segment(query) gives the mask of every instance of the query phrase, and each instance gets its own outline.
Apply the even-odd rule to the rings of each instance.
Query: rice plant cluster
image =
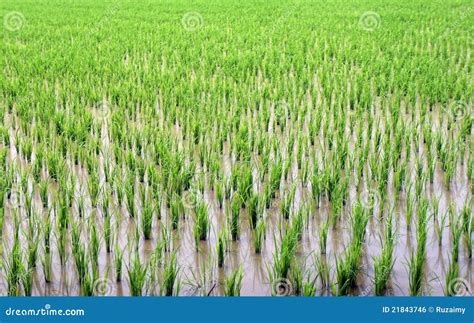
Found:
[[[302,296],[385,295],[472,295],[472,261],[474,223],[472,209],[474,159],[472,151],[473,116],[472,3],[468,1],[430,1],[390,2],[379,0],[324,1],[167,1],[149,0],[139,1],[17,1],[2,3],[0,103],[0,208],[1,238],[0,294],[15,296],[46,295],[163,295],[239,296],[244,295]]]

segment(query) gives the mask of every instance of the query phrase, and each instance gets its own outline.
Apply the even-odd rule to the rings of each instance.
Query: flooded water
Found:
[[[176,250],[179,267],[180,288],[179,295],[224,295],[224,278],[233,270],[242,264],[244,273],[242,282],[241,295],[272,295],[268,271],[272,263],[275,243],[280,237],[279,223],[285,222],[280,215],[280,197],[278,192],[270,208],[265,210],[266,234],[261,254],[255,254],[252,244],[252,236],[246,209],[242,209],[240,220],[241,230],[239,240],[230,242],[223,269],[216,266],[216,246],[218,232],[225,227],[225,209],[230,201],[226,199],[223,207],[219,208],[214,191],[206,185],[204,200],[208,206],[212,224],[208,241],[200,241],[197,251],[193,234],[193,219],[192,208],[187,207],[185,219],[180,219],[179,230],[170,230],[172,250]],[[442,241],[440,245],[435,223],[448,211],[449,203],[454,203],[458,212],[465,203],[472,203],[471,186],[467,173],[467,156],[458,165],[450,188],[445,185],[443,172],[438,163],[433,183],[427,181],[424,190],[426,196],[431,200],[439,197],[439,213],[437,220],[429,219],[426,247],[427,253],[423,291],[423,295],[444,295],[445,275],[451,257],[452,243],[448,218],[442,231]],[[117,203],[116,191],[112,191],[111,203],[112,228],[116,229],[116,245],[124,251],[122,281],[116,282],[114,268],[114,252],[108,253],[102,238],[99,258],[100,278],[100,294],[111,295],[130,295],[127,272],[132,246],[130,241],[135,233],[136,221],[128,216],[125,206]],[[311,184],[304,186],[298,180],[301,176],[295,161],[289,179],[282,182],[280,193],[285,192],[294,182],[298,183],[293,207],[295,211],[303,204],[310,205],[310,216],[305,226],[296,257],[306,275],[317,277],[315,258],[319,256],[319,231],[322,224],[332,215],[327,198],[323,196],[319,208],[310,202]],[[406,195],[403,191],[393,209],[396,239],[393,256],[395,260],[387,295],[409,295],[408,258],[416,248],[416,225],[406,225]],[[80,288],[71,249],[70,235],[67,235],[67,254],[66,263],[61,265],[53,228],[52,241],[52,282],[45,283],[42,265],[39,259],[33,271],[33,295],[80,295]],[[384,219],[393,203],[390,198],[384,208],[384,216],[376,215],[371,217],[367,227],[360,273],[355,287],[350,290],[352,295],[374,295],[373,281],[374,273],[373,258],[381,253]],[[343,210],[340,220],[335,227],[330,227],[328,235],[327,252],[324,256],[329,265],[331,283],[335,282],[335,258],[342,256],[351,241],[350,209],[358,194],[367,196],[368,167],[366,165],[361,183],[350,182],[350,197]],[[7,259],[12,246],[14,228],[13,213],[18,212],[22,229],[20,233],[22,246],[26,249],[28,223],[23,205],[24,197],[22,193],[18,202],[12,197],[6,200],[7,206],[4,220],[2,257]],[[163,239],[162,226],[169,227],[170,212],[166,205],[162,205],[160,219],[154,215],[151,239],[146,240],[140,237],[139,250],[143,264],[149,259],[158,242]],[[463,236],[459,252],[460,276],[468,283],[471,291],[473,278],[472,265]],[[80,181],[76,185],[76,203],[82,187],[86,187],[87,175],[82,165],[74,165],[68,161]],[[98,210],[91,207],[90,199],[86,198],[88,218],[92,217],[101,233],[104,226],[104,219]],[[10,144],[9,163],[15,162],[25,167],[28,163],[18,152],[13,139]],[[48,212],[42,205],[39,193],[35,189],[33,202],[40,218],[44,218]],[[235,158],[229,155],[229,148],[226,142],[222,159],[228,175]],[[321,152],[317,143],[309,155],[310,165],[321,161],[317,154]],[[145,286],[144,294],[158,296],[160,288],[150,283]],[[318,278],[317,295],[332,295],[332,290],[322,286]],[[412,158],[423,155],[425,147],[421,142],[419,147],[412,147]],[[6,272],[2,271],[0,291],[4,296],[7,292]],[[88,227],[83,223],[82,242],[88,247]],[[108,143],[108,129],[104,124],[102,138],[105,147]],[[70,211],[74,219],[79,220],[77,206],[75,202]],[[99,159],[103,183],[103,165],[104,157],[101,152]],[[58,187],[52,183],[49,194],[50,200]],[[180,129],[176,124],[176,138],[181,138]],[[33,192],[32,178],[29,182],[29,193]],[[283,142],[287,134],[278,130]],[[352,145],[356,139],[356,130],[351,139]],[[138,194],[136,194],[136,206],[140,205]],[[136,182],[136,193],[142,183]],[[38,259],[45,253],[40,248]],[[389,188],[393,180],[393,173],[389,179]],[[413,166],[414,161],[409,159],[409,165]],[[289,127],[297,127],[289,121]],[[54,213],[52,223],[56,226]],[[302,129],[303,134],[309,129]],[[164,257],[170,256],[168,251]]]

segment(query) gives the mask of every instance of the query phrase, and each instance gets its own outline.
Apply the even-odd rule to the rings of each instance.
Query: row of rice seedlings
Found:
[[[409,294],[412,296],[417,296],[422,295],[424,283],[424,272],[426,257],[427,222],[428,201],[424,198],[422,198],[418,206],[418,218],[416,236],[417,244],[416,251],[411,253],[408,263],[409,285]]]
[[[393,254],[395,242],[395,235],[393,225],[393,212],[390,212],[386,219],[385,226],[384,231],[385,229],[384,242],[382,248],[381,255],[374,258],[374,281],[375,295],[380,296],[384,294],[387,288],[388,283],[395,261]]]
[[[363,205],[360,201],[355,201],[352,206],[351,217],[352,235],[350,244],[347,248],[343,258],[336,258],[336,276],[337,288],[333,286],[333,293],[340,296],[349,294],[351,288],[355,285],[360,269],[360,264],[363,245],[365,241],[366,232],[366,228],[370,217],[368,208]]]
[[[280,280],[289,280],[292,284],[296,282],[292,282],[292,270],[298,270],[299,268],[295,258],[299,240],[301,237],[301,232],[297,225],[284,223],[280,223],[280,232],[281,238],[279,244],[276,234],[274,234],[274,239],[275,251],[272,253],[273,263],[267,267],[267,272],[271,286]],[[271,293],[275,292],[273,289]]]

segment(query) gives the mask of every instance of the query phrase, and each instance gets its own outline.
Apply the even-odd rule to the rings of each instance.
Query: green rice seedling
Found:
[[[318,172],[318,167],[314,167],[313,175],[311,178],[311,193],[313,197],[313,199],[316,203],[316,207],[319,208],[321,197],[322,188],[321,185],[321,180],[320,176]]]
[[[314,261],[316,269],[317,274],[317,278],[318,276],[320,281],[323,288],[324,289],[329,289],[330,279],[330,271],[328,263],[326,259],[321,255],[317,256],[315,256]]]
[[[142,231],[143,235],[146,240],[150,239],[153,222],[153,207],[151,203],[151,201],[150,201],[144,205],[142,209],[141,220]]]
[[[474,232],[474,221],[471,220],[470,223],[470,227],[468,231],[465,234],[466,247],[467,249],[469,259],[472,259],[473,249],[473,241],[472,237]]]
[[[88,275],[89,256],[84,246],[80,244],[74,251],[73,249],[73,255],[78,278],[79,284],[82,288],[86,280],[86,276]]]
[[[270,189],[271,197],[274,198],[275,196],[276,191],[278,191],[280,187],[280,185],[282,174],[283,169],[282,168],[282,164],[281,160],[277,160],[275,164],[272,165],[270,172],[270,179],[269,177]]]
[[[253,232],[253,242],[254,250],[256,254],[260,254],[262,250],[263,244],[265,238],[265,234],[266,226],[264,221],[262,217],[261,219],[259,219],[257,223],[256,228]]]
[[[61,197],[56,195],[55,200],[56,198],[56,202],[55,213],[57,216],[57,227],[61,229],[67,230],[69,225],[70,217],[70,211],[69,207]]]
[[[171,228],[169,225],[165,224],[162,223],[161,228],[161,242],[163,243],[163,247],[165,251],[169,252],[171,250],[172,232]]]
[[[351,218],[351,222],[353,238],[354,243],[361,244],[365,241],[366,229],[368,221],[370,216],[366,208],[359,202],[355,202],[352,207]]]
[[[414,214],[415,204],[415,199],[411,192],[411,188],[407,191],[406,206],[406,222],[407,228],[408,230],[411,226],[412,220]]]
[[[85,194],[82,192],[81,191],[77,200],[77,205],[78,215],[80,218],[84,218],[86,215],[86,209],[85,198]]]
[[[225,228],[220,233],[219,231],[218,238],[216,248],[218,268],[222,268],[224,264],[226,252],[228,247],[227,248],[228,240],[228,234]]]
[[[128,242],[134,249],[137,254],[139,252],[140,240],[140,233],[138,224],[135,220],[134,222],[133,228],[134,227],[133,235],[132,239],[129,239]]]
[[[138,184],[138,192],[139,202],[139,206],[143,207],[148,204],[149,195],[148,192],[147,187],[144,185],[140,184],[139,186]]]
[[[27,296],[31,296],[32,294],[33,280],[33,272],[32,268],[27,268],[23,267],[21,277],[21,282],[23,287],[24,295]]]
[[[80,221],[73,221],[71,224],[71,247],[73,255],[74,255],[77,250],[79,249],[79,245],[81,244],[81,225]]]
[[[307,187],[308,182],[309,180],[309,176],[310,168],[308,159],[305,159],[301,167],[300,178],[301,176],[301,182],[303,186],[303,187]]]
[[[445,277],[445,285],[444,292],[445,296],[456,296],[456,292],[454,287],[453,289],[453,284],[458,278],[459,280],[459,266],[458,262],[451,260],[450,260],[447,271]]]
[[[259,196],[256,194],[252,192],[246,203],[247,215],[248,213],[250,225],[253,231],[256,227],[259,215],[259,209],[260,211],[259,204]]]
[[[101,243],[95,222],[91,220],[89,227],[89,246],[90,258],[93,270],[94,270],[98,271],[99,263],[99,254],[100,256]]]
[[[52,280],[52,272],[53,274],[52,267],[52,256],[50,252],[48,252],[45,250],[44,254],[43,252],[42,265],[43,273],[45,282],[49,284]]]
[[[446,221],[448,217],[448,215],[446,212],[441,218],[440,220],[435,223],[435,230],[437,234],[438,240],[438,245],[440,246],[442,245],[443,237],[443,233],[444,229],[446,226]]]
[[[227,213],[227,217],[229,228],[230,233],[232,238],[234,241],[238,240],[240,232],[240,225],[239,221],[240,217],[240,209],[242,204],[242,200],[238,194],[235,194],[232,198],[230,206],[230,211],[228,208]]]
[[[315,296],[317,295],[317,280],[316,278],[312,279],[311,278],[309,274],[308,275],[305,282],[303,283],[301,295],[306,297]]]
[[[252,193],[253,181],[251,168],[247,166],[242,166],[239,170],[240,176],[239,174],[238,181],[238,191],[243,201],[247,201],[250,197]]]
[[[291,228],[293,233],[298,241],[301,241],[304,229],[304,224],[303,211],[304,207],[301,207],[291,218]]]
[[[439,210],[440,196],[436,197],[435,197],[431,200],[431,204],[433,215],[433,220],[436,222],[438,219]]]
[[[22,258],[23,258],[21,250],[20,241],[16,237],[13,243],[13,245],[4,264],[6,272],[7,288],[7,292],[8,296],[19,296],[21,291],[21,280],[24,266],[23,265]]]
[[[240,296],[241,286],[242,286],[243,272],[243,268],[241,265],[240,267],[232,271],[229,276],[225,278],[224,285],[224,295],[227,296]]]
[[[283,176],[285,180],[287,180],[289,176],[290,171],[292,163],[292,159],[291,158],[287,158],[284,163],[283,166]]]
[[[385,243],[382,249],[382,254],[379,256],[374,258],[374,278],[375,294],[378,296],[384,295],[390,275],[392,271],[394,265],[394,261],[392,257],[393,250],[393,246],[390,246],[390,242],[385,242]]]
[[[297,238],[290,229],[288,232],[284,234],[279,245],[277,242],[276,236],[274,236],[275,250],[273,253],[273,265],[269,272],[270,282],[272,282],[276,279],[285,279],[289,278],[290,269],[292,264],[293,264],[297,246]]]
[[[113,235],[111,221],[111,215],[104,217],[103,230],[103,234],[106,250],[107,253],[111,253],[113,245]]]
[[[37,234],[33,234],[35,235],[30,235],[31,238],[28,239],[28,243],[27,260],[28,268],[32,269],[36,267],[36,264],[38,256],[38,252],[39,242],[40,240]]]
[[[3,236],[3,225],[5,213],[3,206],[0,205],[0,240]]]
[[[43,206],[43,208],[47,208],[48,206],[48,198],[49,186],[50,184],[48,180],[46,179],[42,179],[39,184],[39,190],[40,196]]]
[[[294,295],[300,296],[302,294],[304,282],[303,284],[303,272],[301,267],[303,267],[297,262],[299,261],[295,261],[290,271],[290,276],[289,280],[291,283]]]
[[[180,216],[184,215],[184,208],[182,200],[179,196],[175,194],[170,203],[170,211],[172,228],[173,230],[177,230],[178,228]]]
[[[176,259],[176,252],[172,252],[170,258],[165,263],[163,270],[163,275],[164,295],[169,296],[178,295],[179,291],[179,273],[180,269]]]
[[[360,257],[362,252],[360,243],[353,242],[350,247],[346,249],[345,255],[343,259],[336,258],[336,268],[337,290],[337,295],[339,296],[348,295],[351,287],[355,284],[358,275],[360,271]]]
[[[87,179],[88,189],[91,201],[92,207],[97,207],[100,191],[100,186],[99,175],[94,172],[94,173],[89,174],[88,178]]]
[[[150,266],[154,266],[149,268],[153,274],[153,269],[161,267],[163,261],[164,253],[164,245],[162,241],[158,241],[160,242],[157,242],[151,256],[150,261]]]
[[[472,221],[472,210],[470,205],[471,204],[466,201],[463,206],[461,213],[462,229],[464,233],[468,233],[469,231],[470,224]]]
[[[131,186],[126,186],[125,189],[125,195],[126,199],[125,200],[128,213],[131,218],[135,218],[137,212],[136,208],[135,195],[135,190],[133,185]]]
[[[225,190],[225,189],[223,181],[216,181],[215,188],[216,197],[218,204],[219,208],[221,208],[222,210],[224,200]]]
[[[271,195],[271,188],[269,184],[265,184],[264,187],[263,197],[264,201],[265,208],[268,209],[270,208],[272,200]]]
[[[451,253],[453,261],[457,262],[459,258],[459,248],[463,230],[460,221],[454,220],[452,217],[450,220],[451,226],[452,246],[452,253]]]
[[[110,216],[110,211],[111,195],[111,191],[109,187],[107,186],[105,186],[103,192],[101,200],[101,206],[100,210],[103,218],[111,217]]]
[[[148,269],[148,265],[141,262],[138,253],[135,253],[132,261],[128,269],[128,279],[131,296],[142,296],[143,290]]]
[[[43,240],[43,241],[45,252],[50,252],[51,242],[51,238],[52,226],[50,218],[51,209],[50,209],[42,224]]]
[[[232,192],[232,187],[230,178],[225,178],[223,182],[224,184],[224,193],[225,199],[230,199]]]
[[[329,219],[327,219],[327,220],[323,222],[320,228],[319,233],[319,238],[320,238],[319,242],[320,250],[321,254],[326,254],[327,239],[329,226]]]
[[[418,251],[417,253],[412,253],[409,260],[408,264],[409,270],[409,292],[410,296],[420,296],[423,291],[423,284],[424,274],[423,269],[425,260],[424,258],[425,256]]]
[[[289,219],[293,204],[296,190],[296,185],[292,185],[292,186],[286,195],[283,196],[280,209],[282,215],[284,219]]]
[[[55,239],[57,247],[58,254],[60,259],[60,263],[62,266],[66,263],[67,255],[66,249],[67,237],[67,232],[65,228],[63,228],[59,227],[57,231],[55,231]]]
[[[208,212],[208,208],[204,201],[199,201],[196,206],[195,213],[194,234],[195,239],[196,243],[196,249],[198,246],[198,242],[201,241],[207,240],[208,235],[210,228],[210,221]]]
[[[117,196],[117,198],[118,206],[122,206],[124,202],[125,198],[125,190],[123,186],[124,184],[122,177],[116,176],[115,179],[115,192]]]
[[[89,274],[86,269],[86,274],[82,282],[81,289],[81,295],[84,296],[93,296],[94,294],[94,286],[96,279],[94,276],[94,274]]]
[[[118,244],[115,245],[114,256],[115,276],[117,282],[120,282],[122,279],[122,273],[123,255],[123,251]]]

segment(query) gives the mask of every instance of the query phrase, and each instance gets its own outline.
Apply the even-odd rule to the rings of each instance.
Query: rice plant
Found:
[[[255,253],[259,254],[261,253],[265,237],[265,233],[266,227],[265,223],[263,219],[259,219],[256,226],[255,230],[253,232],[253,246]]]
[[[197,248],[199,241],[207,240],[210,229],[210,222],[207,205],[203,201],[199,201],[196,206],[195,213],[195,220],[193,232],[194,232],[194,236],[196,243],[196,248]]]
[[[114,253],[114,257],[115,273],[115,277],[117,282],[121,281],[122,279],[122,274],[123,256],[123,252],[118,245],[116,245]]]
[[[225,278],[224,285],[224,295],[227,296],[240,296],[241,289],[243,276],[243,269],[241,265],[240,267],[232,271],[229,276]]]
[[[163,270],[163,287],[165,296],[171,296],[179,294],[179,289],[180,285],[179,280],[179,273],[180,269],[176,259],[176,254],[173,252],[170,257],[165,263]]]
[[[223,267],[228,246],[228,234],[227,232],[224,228],[220,233],[219,231],[218,238],[216,247],[217,259],[218,267],[222,268]]]
[[[395,259],[393,257],[394,246],[395,240],[393,230],[393,217],[391,212],[386,220],[385,229],[385,238],[384,243],[382,249],[381,255],[374,258],[374,281],[375,295],[379,296],[384,295],[385,290],[386,290],[390,275],[393,269],[395,263]]]
[[[141,296],[143,292],[146,277],[148,269],[147,264],[142,263],[137,252],[131,257],[133,257],[127,269],[128,273],[128,280],[131,296]]]
[[[329,224],[329,220],[326,220],[321,226],[319,232],[319,242],[320,250],[321,254],[326,254],[327,239],[328,235]]]

